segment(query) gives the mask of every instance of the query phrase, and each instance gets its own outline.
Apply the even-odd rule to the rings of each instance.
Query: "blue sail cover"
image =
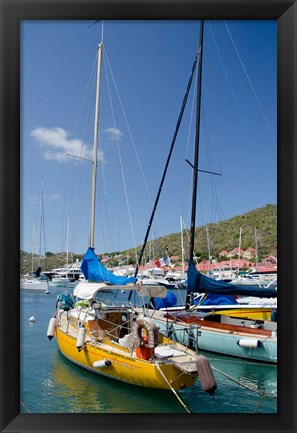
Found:
[[[162,308],[166,308],[175,306],[177,302],[177,298],[175,294],[170,292],[168,293],[167,293],[165,298],[154,298],[154,305],[157,310],[161,309]]]
[[[92,248],[90,247],[87,251],[84,257],[81,265],[81,269],[83,273],[86,280],[93,282],[106,282],[115,285],[125,285],[129,283],[135,283],[137,279],[133,277],[127,278],[128,277],[117,276],[105,268],[106,267],[102,264]]]
[[[203,300],[200,305],[202,306],[209,305],[235,305],[239,303],[236,300],[233,295],[220,295],[208,293],[206,299]],[[193,305],[197,304],[200,300],[193,300]]]
[[[276,288],[266,288],[246,286],[238,286],[213,279],[206,276],[200,273],[196,268],[192,260],[189,260],[189,265],[187,273],[188,278],[187,281],[187,292],[194,292],[230,295],[235,294],[240,295],[260,297],[264,297],[268,298],[277,297],[277,292]]]

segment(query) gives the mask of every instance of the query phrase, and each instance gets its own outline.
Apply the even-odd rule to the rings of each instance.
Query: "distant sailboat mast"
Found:
[[[239,239],[238,257],[238,268],[237,270],[239,274],[240,266],[241,252],[241,248],[242,232],[242,228],[240,228]]]
[[[44,236],[44,215],[43,196],[43,178],[41,178],[40,191],[40,222],[39,241],[39,250],[38,265],[40,268],[41,264],[41,251],[42,237],[42,233]],[[45,244],[44,247],[45,249]]]
[[[258,268],[258,247],[257,234],[257,230],[258,229],[254,228],[255,238],[255,257],[256,271]]]
[[[182,269],[183,275],[185,271],[184,256],[184,252],[183,235],[183,220],[181,215],[180,220],[180,224],[181,240],[181,251],[182,265]]]
[[[31,271],[33,275],[34,267],[34,256],[36,252],[35,249],[35,221],[33,217],[33,221],[32,238],[32,246],[31,263]]]

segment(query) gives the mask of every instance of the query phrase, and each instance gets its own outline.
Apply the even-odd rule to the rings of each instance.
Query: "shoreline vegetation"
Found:
[[[218,262],[229,259],[219,254],[224,250],[231,251],[239,246],[239,233],[241,228],[242,233],[241,242],[241,249],[244,251],[250,248],[256,248],[255,229],[257,234],[258,262],[259,262],[265,257],[271,255],[277,258],[277,204],[268,204],[268,205],[214,224],[213,223],[202,226],[196,227],[195,232],[195,255],[199,261],[208,260],[209,256]],[[147,255],[143,258],[147,261],[152,259],[150,251],[154,251],[154,255],[156,259],[163,256],[166,250],[170,257],[174,257],[175,264],[179,265],[181,261],[181,235],[179,231],[148,242],[147,249]],[[109,252],[104,252],[97,254],[107,267],[112,267],[136,263],[135,262],[136,253],[140,251],[141,246],[135,248],[123,251]],[[53,253],[48,250],[41,258],[42,271],[46,271],[64,266],[66,261],[66,252]],[[20,274],[30,273],[32,265],[32,253],[20,250]],[[69,262],[81,261],[85,253],[68,253],[69,257]],[[185,229],[183,232],[184,241],[185,259],[187,262],[188,248],[188,236]],[[208,247],[207,231],[208,232],[210,251]],[[150,248],[150,243],[154,243],[153,248]],[[251,262],[255,261],[255,258],[250,258]],[[236,254],[233,258],[239,258]]]

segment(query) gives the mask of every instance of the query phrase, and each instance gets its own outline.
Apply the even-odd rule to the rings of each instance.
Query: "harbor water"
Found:
[[[50,294],[36,293],[22,290],[20,296],[21,313],[20,370],[20,413],[185,413],[185,410],[171,391],[155,390],[130,385],[100,376],[75,365],[66,359],[59,351],[55,338],[49,341],[46,336],[48,323],[55,310],[57,289],[52,289]],[[256,363],[251,361],[223,356],[211,353],[203,353],[208,358],[213,369],[218,388],[214,397],[203,392],[199,379],[193,386],[178,393],[191,413],[277,413],[277,369],[275,365]],[[29,322],[31,316],[35,316],[35,322]]]

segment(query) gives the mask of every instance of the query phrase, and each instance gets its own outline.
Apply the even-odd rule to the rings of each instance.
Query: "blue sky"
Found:
[[[101,89],[99,139],[100,152],[98,157],[105,162],[98,164],[98,194],[96,214],[95,251],[99,253],[124,250],[142,244],[167,157],[198,43],[200,21],[104,21],[103,31],[104,55]],[[91,163],[66,154],[81,155],[83,142],[83,156],[90,159],[92,151],[94,114],[93,73],[97,48],[102,36],[102,23],[90,27],[91,21],[23,21],[21,25],[21,249],[31,252],[33,220],[35,225],[37,245],[40,219],[39,204],[40,181],[43,177],[44,200],[45,250],[55,252],[67,250],[66,226],[69,219],[68,249],[76,253],[84,253],[89,243],[91,179]],[[276,48],[277,28],[276,21],[205,21],[204,38],[201,133],[199,168],[222,173],[220,177],[200,173],[196,226],[217,222],[268,204],[276,203],[277,191],[276,96]],[[191,169],[184,159],[193,160],[194,126],[193,102],[195,85],[194,81],[163,189],[150,239],[179,231],[181,215],[186,227],[190,227]]]

